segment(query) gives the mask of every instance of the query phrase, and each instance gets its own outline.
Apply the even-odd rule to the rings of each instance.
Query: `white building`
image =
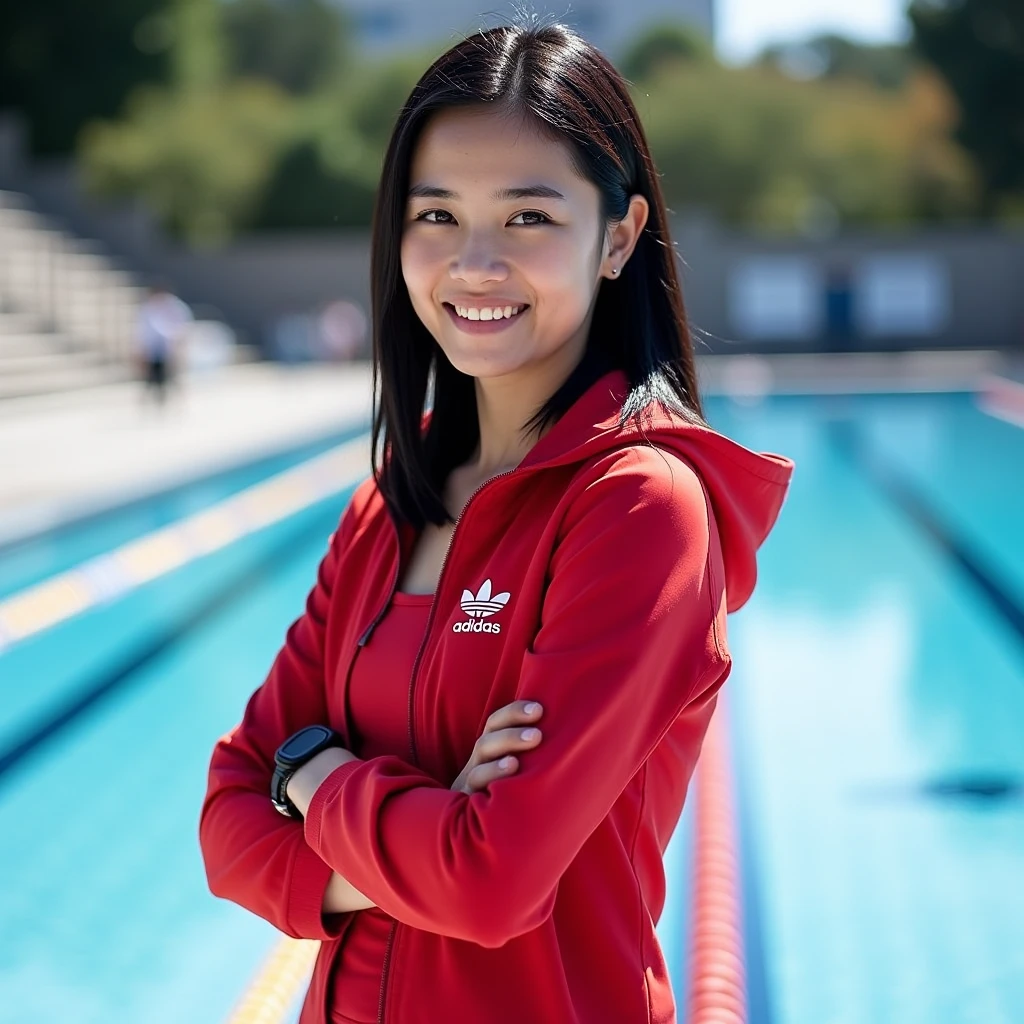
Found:
[[[515,4],[509,0],[499,0],[488,6],[484,0],[342,0],[342,5],[354,22],[359,40],[365,50],[378,53],[438,43],[454,42],[466,33],[510,20],[519,6],[570,25],[614,59],[645,28],[656,22],[685,21],[700,30],[713,42],[714,18],[714,0],[525,0]]]

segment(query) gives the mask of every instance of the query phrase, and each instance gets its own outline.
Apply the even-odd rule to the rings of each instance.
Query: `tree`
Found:
[[[636,82],[647,80],[657,74],[660,69],[688,61],[708,61],[713,59],[713,53],[710,43],[695,29],[684,24],[671,22],[653,25],[642,33],[632,44],[618,64],[620,70],[626,79]]]
[[[1001,206],[1019,198],[1024,185],[1024,4],[1019,0],[914,0],[909,11],[914,37],[914,46],[943,76],[956,99],[960,113],[954,135],[976,161],[982,180],[980,212],[988,218],[998,213]]]
[[[811,83],[792,80],[768,67],[730,68],[713,65],[682,65],[633,91],[669,204],[675,208],[704,207],[731,224],[787,231],[802,229],[827,209],[840,224],[890,224],[963,215],[973,200],[973,182],[968,161],[947,136],[952,115],[950,99],[940,80],[927,69],[917,73],[900,93],[885,92],[863,82],[844,80]]]
[[[295,137],[298,119],[294,101],[271,82],[240,80],[206,91],[195,89],[142,88],[132,95],[121,121],[91,123],[82,134],[81,156],[89,188],[102,195],[134,195],[143,199],[169,229],[196,245],[221,244],[248,220],[278,157]]]
[[[231,69],[235,75],[268,78],[292,94],[308,94],[340,71],[346,59],[346,24],[338,8],[319,0],[229,0],[222,8],[224,29],[230,54]]]
[[[129,92],[139,83],[165,81],[169,72],[167,55],[172,40],[167,0],[119,0],[115,3],[90,4],[77,0],[8,0],[0,5],[0,106],[22,111],[28,118],[31,149],[38,154],[64,154],[72,151],[80,128],[92,118],[115,116]]]

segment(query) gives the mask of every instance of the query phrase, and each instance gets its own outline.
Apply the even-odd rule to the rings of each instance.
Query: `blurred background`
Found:
[[[774,1024],[1021,1024],[1024,1012],[1024,7],[1016,0],[638,0],[534,3],[531,9],[571,24],[605,51],[628,78],[663,179],[712,425],[751,448],[782,452],[798,463],[791,496],[762,554],[756,597],[729,624],[736,666],[666,861],[669,897],[659,929],[682,1020]],[[212,743],[236,722],[303,604],[331,530],[369,464],[369,221],[384,147],[400,105],[428,63],[464,33],[505,19],[513,10],[469,0],[38,0],[0,5],[0,716],[0,1023],[294,1021],[313,950],[207,892],[195,833]],[[705,919],[710,848],[726,850],[724,918]],[[714,960],[741,997],[716,1005],[697,966]],[[722,809],[715,835],[700,805]]]

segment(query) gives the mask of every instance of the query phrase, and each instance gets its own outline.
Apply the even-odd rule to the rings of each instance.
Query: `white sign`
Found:
[[[854,285],[854,317],[858,333],[868,337],[891,336],[925,336],[940,334],[948,323],[950,312],[950,290],[948,269],[939,259],[927,254],[902,253],[872,256],[863,260],[857,270]]]
[[[809,258],[794,256],[764,256],[745,259],[738,263],[730,275],[728,299],[729,314],[732,327],[745,340],[804,340],[817,336],[822,328],[824,280],[821,271]]]

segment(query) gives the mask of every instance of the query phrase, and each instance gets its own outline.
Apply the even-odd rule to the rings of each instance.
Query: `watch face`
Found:
[[[302,730],[289,739],[280,749],[279,754],[281,758],[290,761],[300,760],[307,757],[330,736],[330,729],[320,726],[312,726]]]

